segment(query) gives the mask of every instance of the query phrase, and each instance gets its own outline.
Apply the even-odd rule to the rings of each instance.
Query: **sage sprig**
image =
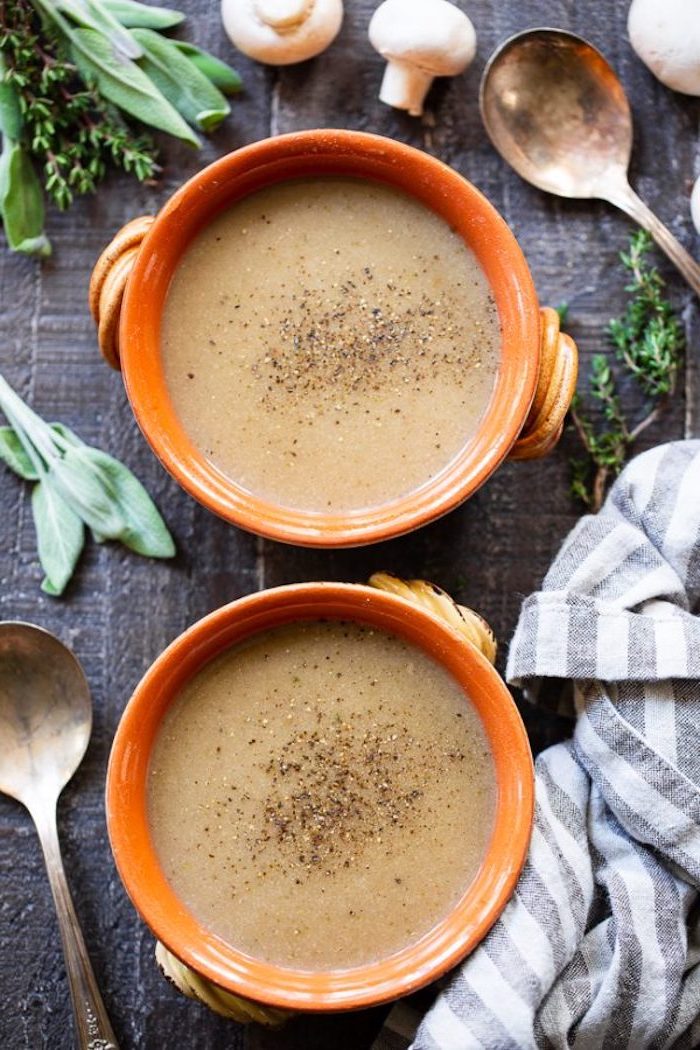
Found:
[[[10,425],[0,427],[0,457],[10,469],[26,481],[33,482],[32,509],[36,531],[39,560],[45,574],[41,587],[47,593],[56,597],[63,592],[72,576],[84,546],[86,525],[96,541],[117,540],[138,554],[159,558],[170,558],[176,553],[173,540],[155,505],[142,485],[125,465],[97,448],[86,445],[79,437],[60,423],[49,424],[30,409],[0,373],[0,406]]]
[[[0,9],[0,125],[3,141],[0,169],[0,210],[10,248],[32,254],[44,254],[50,249],[43,233],[43,189],[61,209],[69,206],[76,195],[94,191],[111,166],[120,167],[144,182],[158,170],[155,147],[144,130],[150,127],[198,147],[201,143],[197,132],[212,132],[231,111],[227,97],[241,90],[241,80],[234,69],[193,45],[162,34],[183,20],[182,13],[130,0],[3,0]]]

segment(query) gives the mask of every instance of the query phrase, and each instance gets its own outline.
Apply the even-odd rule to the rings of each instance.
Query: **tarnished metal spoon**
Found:
[[[632,120],[629,104],[621,84],[603,55],[586,40],[562,30],[538,27],[511,37],[492,55],[483,74],[480,91],[481,112],[488,133],[497,150],[525,180],[546,191],[568,198],[601,198],[617,206],[647,230],[700,296],[700,266],[630,187],[627,175],[632,146]]]
[[[56,815],[57,798],[83,759],[91,733],[92,713],[88,683],[77,659],[57,638],[44,629],[22,622],[0,622],[0,791],[18,800],[30,811],[40,839],[58,918],[74,1011],[78,1046],[83,1050],[119,1050],[100,995],[64,873],[57,832]]]

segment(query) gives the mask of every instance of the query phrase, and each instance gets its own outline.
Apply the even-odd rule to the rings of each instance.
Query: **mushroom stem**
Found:
[[[391,58],[386,66],[380,90],[379,97],[381,101],[390,106],[407,111],[411,116],[421,116],[423,112],[423,104],[427,93],[434,78],[431,74],[412,64]]]

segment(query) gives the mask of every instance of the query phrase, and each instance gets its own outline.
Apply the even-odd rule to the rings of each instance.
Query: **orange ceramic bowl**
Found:
[[[519,714],[502,680],[488,661],[444,620],[402,598],[364,586],[323,583],[284,586],[245,597],[206,616],[174,641],[154,663],[128,703],[115,737],[108,770],[106,797],[108,830],[117,868],[134,905],[159,940],[187,966],[224,989],[260,1003],[298,1011],[332,1011],[365,1007],[397,998],[437,978],[464,957],[481,939],[503,909],[512,892],[528,849],[533,813],[533,770],[529,745]],[[427,652],[461,683],[479,712],[493,752],[498,790],[495,824],[484,861],[476,877],[452,911],[417,943],[370,965],[326,972],[312,972],[277,966],[239,952],[200,924],[171,888],[161,868],[150,836],[147,812],[147,788],[150,757],[163,716],[184,683],[206,663],[228,647],[257,632],[290,622],[321,617],[350,619],[398,634]]]
[[[119,305],[104,274],[112,265],[110,281],[122,291],[130,266],[117,336],[126,389],[139,425],[158,458],[186,490],[213,512],[252,532],[281,541],[310,546],[349,546],[379,541],[413,530],[459,505],[488,478],[508,454],[522,430],[538,387],[541,323],[537,299],[527,263],[511,231],[495,209],[475,187],[438,159],[393,140],[355,131],[317,130],[290,134],[258,142],[223,157],[194,176],[173,195],[153,221],[146,219],[126,227],[102,256],[90,289],[93,313],[112,341]],[[489,282],[496,302],[502,333],[501,364],[492,398],[477,432],[460,453],[440,474],[409,494],[376,507],[339,514],[304,511],[276,505],[244,490],[212,465],[187,435],[171,403],[160,356],[160,319],[171,278],[190,241],[216,215],[237,200],[267,185],[289,179],[337,174],[388,183],[409,194],[443,217],[473,249]],[[559,436],[561,419],[557,418],[547,451]],[[115,364],[117,355],[105,352]]]

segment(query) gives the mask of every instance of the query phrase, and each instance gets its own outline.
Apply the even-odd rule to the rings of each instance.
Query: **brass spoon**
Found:
[[[600,52],[584,39],[559,29],[539,28],[512,36],[492,55],[484,71],[480,91],[480,107],[486,129],[495,147],[521,177],[543,190],[568,198],[601,198],[619,207],[649,232],[686,279],[695,292],[700,295],[700,266],[630,187],[627,175],[632,145],[632,117],[624,90],[612,69]]]
[[[119,1050],[93,972],[68,887],[62,863],[56,825],[57,798],[83,759],[91,733],[92,711],[88,684],[78,660],[55,636],[36,626],[18,622],[0,622],[0,791],[18,800],[30,811],[40,839],[57,914],[71,992],[78,1046],[83,1050]]]

